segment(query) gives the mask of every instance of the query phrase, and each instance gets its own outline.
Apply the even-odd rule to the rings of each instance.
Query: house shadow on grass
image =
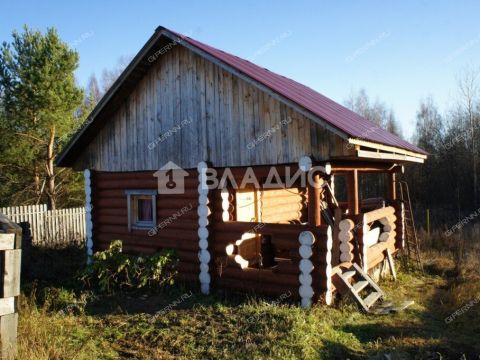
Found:
[[[22,288],[28,291],[33,285],[39,288],[48,287],[60,287],[71,290],[78,290],[82,287],[78,280],[78,274],[86,268],[86,252],[84,247],[72,245],[70,246],[47,247],[35,246],[28,246],[23,248],[22,255],[22,265],[21,274]]]

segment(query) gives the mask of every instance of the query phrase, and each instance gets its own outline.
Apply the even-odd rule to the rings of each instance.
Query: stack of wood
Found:
[[[349,219],[345,219],[340,221],[339,226],[339,230],[338,239],[340,243],[340,262],[353,262],[354,258],[354,246],[352,242],[354,237],[353,232],[355,225],[353,221]]]
[[[17,299],[20,294],[21,245],[22,241],[22,230],[18,225],[12,222],[4,215],[0,214],[0,292],[0,357],[3,359],[11,359],[15,357],[18,319],[18,314],[16,310]]]

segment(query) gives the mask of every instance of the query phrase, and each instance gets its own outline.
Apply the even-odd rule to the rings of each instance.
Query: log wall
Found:
[[[128,214],[126,190],[143,189],[157,189],[157,180],[151,172],[111,173],[94,171],[92,175],[92,206],[94,251],[105,250],[111,241],[119,239],[123,241],[124,251],[131,253],[150,254],[163,248],[175,249],[180,260],[179,269],[182,279],[187,280],[198,281],[199,268],[198,251],[198,217],[197,213],[198,199],[198,175],[196,171],[190,171],[185,180],[185,194],[159,194],[156,198],[157,221],[158,231],[156,235],[150,236],[148,230],[128,230]],[[176,217],[177,221],[168,221]],[[160,224],[166,224],[162,229]]]
[[[209,263],[212,286],[275,296],[287,297],[291,300],[299,300],[299,265],[301,258],[299,251],[299,234],[303,231],[312,231],[316,238],[313,250],[312,261],[315,267],[312,273],[315,300],[325,293],[328,283],[325,269],[331,260],[330,249],[327,245],[326,228],[322,227],[317,228],[302,224],[306,218],[307,200],[305,190],[298,187],[286,190],[265,190],[261,203],[263,216],[270,221],[252,223],[235,221],[235,191],[209,190],[208,199],[211,210],[208,240],[208,248],[211,258]],[[185,180],[185,193],[169,195],[160,194],[156,196],[157,226],[177,215],[177,220],[159,228],[157,234],[150,236],[148,230],[128,230],[128,215],[126,190],[157,189],[157,181],[152,172],[137,172],[119,173],[92,171],[92,208],[94,251],[105,250],[111,241],[119,239],[123,241],[124,251],[131,253],[149,254],[164,248],[175,249],[180,260],[179,271],[182,280],[199,283],[200,264],[198,256],[199,249],[198,192],[198,171],[190,171]],[[271,268],[258,268],[250,267],[242,269],[232,256],[227,255],[226,248],[229,244],[233,244],[248,232],[271,235],[277,265]],[[256,173],[259,179],[267,175],[267,168],[257,168]],[[243,173],[241,169],[233,171],[238,180]],[[178,216],[182,209],[190,209]],[[223,175],[219,169],[219,176]]]

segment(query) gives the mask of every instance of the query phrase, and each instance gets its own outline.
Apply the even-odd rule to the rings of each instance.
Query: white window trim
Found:
[[[127,196],[128,218],[128,231],[132,231],[133,229],[138,230],[149,230],[157,227],[157,223],[156,200],[157,190],[134,189],[132,190],[126,190],[125,193]],[[132,216],[132,196],[151,196],[152,206],[152,222],[147,222],[144,224],[139,224],[135,222]]]

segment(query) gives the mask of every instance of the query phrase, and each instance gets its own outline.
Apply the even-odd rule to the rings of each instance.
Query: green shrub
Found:
[[[146,256],[138,256],[126,254],[122,252],[122,240],[115,240],[110,245],[108,249],[94,254],[92,263],[82,275],[81,277],[90,287],[97,287],[100,292],[111,294],[119,290],[129,290],[148,289],[152,291],[158,290],[167,285],[173,285],[177,270],[176,271],[178,261],[173,250],[163,250],[152,255]]]

